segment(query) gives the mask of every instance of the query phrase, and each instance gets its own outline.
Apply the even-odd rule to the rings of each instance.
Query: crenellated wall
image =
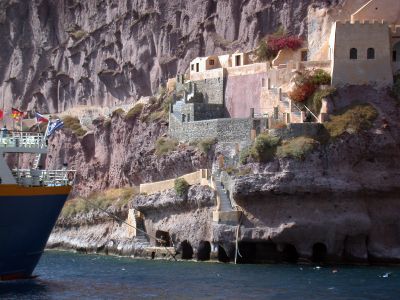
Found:
[[[376,84],[380,86],[385,86],[393,83],[393,77],[391,61],[392,55],[391,47],[390,30],[387,23],[381,22],[367,22],[363,23],[357,22],[353,23],[347,22],[336,22],[334,26],[331,38],[331,54],[333,66],[332,73],[332,83],[339,86],[348,85],[357,85]],[[350,50],[353,48],[357,49],[357,59],[350,59]],[[375,53],[375,57],[368,60],[367,53],[369,48],[373,48]]]

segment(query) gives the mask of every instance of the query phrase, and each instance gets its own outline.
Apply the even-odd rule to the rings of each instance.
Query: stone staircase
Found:
[[[216,185],[216,189],[220,199],[220,207],[219,211],[224,212],[234,211],[230,200],[228,196],[228,192],[224,187],[220,179],[219,178],[215,180]]]
[[[134,240],[137,245],[144,248],[149,247],[151,246],[149,240],[149,239],[145,232],[146,232],[144,221],[143,217],[135,216],[137,230],[136,231],[136,235]]]
[[[213,220],[215,223],[222,224],[233,225],[235,226],[239,224],[242,212],[237,209],[229,197],[228,192],[225,188],[221,180],[220,176],[216,176],[214,183],[214,187],[217,193],[218,198],[219,206],[217,210],[213,212]]]

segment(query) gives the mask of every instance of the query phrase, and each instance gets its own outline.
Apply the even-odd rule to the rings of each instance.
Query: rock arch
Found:
[[[197,260],[201,261],[205,261],[210,260],[211,249],[211,245],[210,242],[206,241],[200,241],[197,251]]]
[[[181,252],[182,250],[181,258],[187,260],[192,259],[193,257],[193,249],[190,243],[186,240],[184,240],[181,244]]]
[[[324,243],[318,242],[313,245],[312,252],[312,261],[316,263],[322,263],[326,261],[327,257],[327,247]]]

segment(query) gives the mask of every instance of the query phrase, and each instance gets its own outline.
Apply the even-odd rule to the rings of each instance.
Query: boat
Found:
[[[39,164],[48,149],[47,133],[11,131],[3,130],[0,137],[0,262],[0,280],[10,280],[31,278],[34,270],[42,255],[49,236],[64,205],[72,188],[75,177],[75,171],[64,168],[57,170],[42,170]],[[6,161],[7,156],[12,156],[19,162],[23,153],[26,160],[26,154],[34,158],[28,169],[10,168]]]

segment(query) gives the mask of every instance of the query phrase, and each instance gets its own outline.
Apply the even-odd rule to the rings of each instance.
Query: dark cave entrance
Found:
[[[281,253],[281,259],[283,262],[292,263],[297,263],[299,258],[299,255],[295,246],[291,244],[286,244],[283,246],[283,250]]]
[[[187,260],[192,259],[193,257],[193,249],[190,243],[186,240],[184,240],[181,244],[181,252],[182,250],[181,258]]]
[[[211,245],[210,242],[206,241],[201,241],[199,244],[197,252],[197,260],[201,261],[205,261],[210,260],[211,249]]]
[[[169,233],[165,231],[157,230],[156,233],[156,238],[157,238],[156,242],[156,246],[163,247],[170,247],[171,245],[171,239]]]
[[[327,248],[325,244],[321,243],[316,243],[313,245],[312,258],[312,262],[317,263],[322,263],[326,261],[327,257]]]
[[[218,245],[218,261],[226,263],[230,262],[230,259],[225,250],[223,247],[224,246]]]
[[[238,262],[247,264],[256,263],[267,263],[276,262],[280,260],[280,253],[278,252],[276,244],[272,242],[266,241],[261,242],[239,242],[239,251],[240,255],[238,255]]]

